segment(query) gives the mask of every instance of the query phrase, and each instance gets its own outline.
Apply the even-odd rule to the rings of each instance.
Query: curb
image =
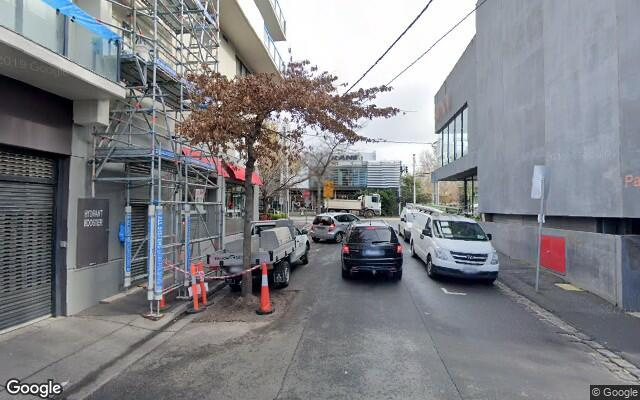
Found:
[[[630,362],[619,355],[609,350],[599,342],[585,334],[578,329],[563,320],[554,313],[539,305],[535,300],[511,287],[503,280],[500,278],[496,284],[499,290],[532,313],[541,321],[550,325],[558,329],[560,334],[568,338],[571,342],[578,343],[588,348],[592,356],[612,373],[622,380],[634,384],[640,384],[640,369]]]
[[[172,337],[184,327],[192,321],[183,317],[188,315],[187,310],[192,302],[186,301],[172,307],[164,316],[169,318],[163,318],[159,329],[150,332],[147,336],[130,346],[119,356],[107,362],[88,374],[82,379],[65,390],[60,398],[82,400],[87,398],[97,391],[132,365],[155,350]],[[214,295],[226,286],[226,282],[223,281],[209,288],[208,294]]]

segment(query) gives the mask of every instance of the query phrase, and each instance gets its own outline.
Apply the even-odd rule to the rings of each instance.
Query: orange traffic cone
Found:
[[[260,306],[256,313],[262,315],[270,314],[274,312],[270,299],[268,281],[268,275],[266,263],[263,262],[261,267],[262,273],[261,293],[260,300]]]
[[[198,271],[200,275],[201,279],[200,280],[201,302],[203,306],[207,306],[207,296],[205,280],[204,275],[204,264],[205,263],[202,262],[198,263]]]

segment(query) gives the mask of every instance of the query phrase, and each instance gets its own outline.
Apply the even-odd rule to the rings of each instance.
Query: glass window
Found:
[[[317,225],[330,226],[333,222],[330,216],[316,216],[313,222],[312,221],[312,225]]]
[[[465,107],[462,113],[462,154],[464,154],[468,153],[468,132],[469,126],[468,107]]]
[[[488,240],[485,234],[479,225],[476,223],[460,221],[451,221],[442,220],[438,221],[435,221],[436,233],[438,237],[449,239],[458,240],[481,241],[486,241]]]
[[[353,229],[347,241],[350,243],[370,243],[374,244],[379,243],[399,243],[395,234],[389,227],[384,227],[368,226],[370,227],[357,228]]]
[[[0,25],[4,26],[12,30],[16,30],[16,0],[0,0],[0,8],[4,11],[0,15]]]
[[[462,115],[460,112],[455,119],[455,159],[461,158],[463,154],[462,145],[463,147],[462,136]]]
[[[448,143],[448,158],[449,162],[453,162],[455,159],[455,147],[454,149],[455,144],[454,139],[455,139],[454,130],[454,126],[453,122],[448,125],[448,134],[449,138]]]
[[[448,164],[449,160],[448,159],[448,126],[443,129],[443,165],[444,165]]]

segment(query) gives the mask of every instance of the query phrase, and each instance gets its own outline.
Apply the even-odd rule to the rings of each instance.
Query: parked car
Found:
[[[369,272],[373,274],[381,273],[386,274],[394,280],[400,280],[402,277],[403,249],[393,228],[382,221],[363,221],[354,223],[349,227],[346,238],[342,246],[342,278],[347,279],[357,272]]]
[[[251,225],[251,236],[252,260],[256,260],[260,263],[264,262],[267,266],[270,286],[276,288],[288,287],[292,266],[296,263],[308,264],[310,245],[306,230],[301,230],[295,227],[293,221],[288,219],[266,221],[253,221]],[[228,242],[224,251],[216,252],[213,256],[213,262],[219,264],[227,274],[235,274],[242,271],[243,251],[243,238]],[[235,276],[226,280],[232,291],[240,291],[242,276]],[[255,269],[252,274],[253,286],[256,291],[260,286],[261,270]]]
[[[347,229],[351,223],[361,221],[358,217],[349,213],[326,213],[317,215],[313,220],[310,234],[313,241],[318,242],[321,240],[330,240],[338,243],[342,242],[345,236]]]
[[[410,242],[411,232],[411,228],[416,214],[420,213],[420,211],[413,209],[405,207],[402,211],[400,215],[400,221],[398,225],[398,234],[403,237],[404,241],[408,243]]]
[[[498,276],[499,268],[498,254],[490,243],[491,235],[485,233],[479,224],[472,219],[446,214],[437,214],[431,215],[420,213],[416,217],[413,223],[410,244],[412,256],[420,258],[425,262],[428,275],[432,278],[441,275],[472,278],[482,280],[488,283],[493,283]]]

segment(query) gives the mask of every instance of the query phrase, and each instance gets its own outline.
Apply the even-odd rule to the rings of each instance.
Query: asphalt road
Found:
[[[338,244],[313,244],[310,264],[293,271],[290,289],[299,290],[286,314],[269,325],[234,323],[189,324],[159,349],[145,357],[94,393],[93,399],[148,399],[171,398],[228,399],[589,399],[589,384],[623,383],[584,348],[573,342],[494,286],[456,281],[434,281],[428,278],[422,263],[405,253],[403,281],[399,282],[368,278],[345,281],[341,278]]]

